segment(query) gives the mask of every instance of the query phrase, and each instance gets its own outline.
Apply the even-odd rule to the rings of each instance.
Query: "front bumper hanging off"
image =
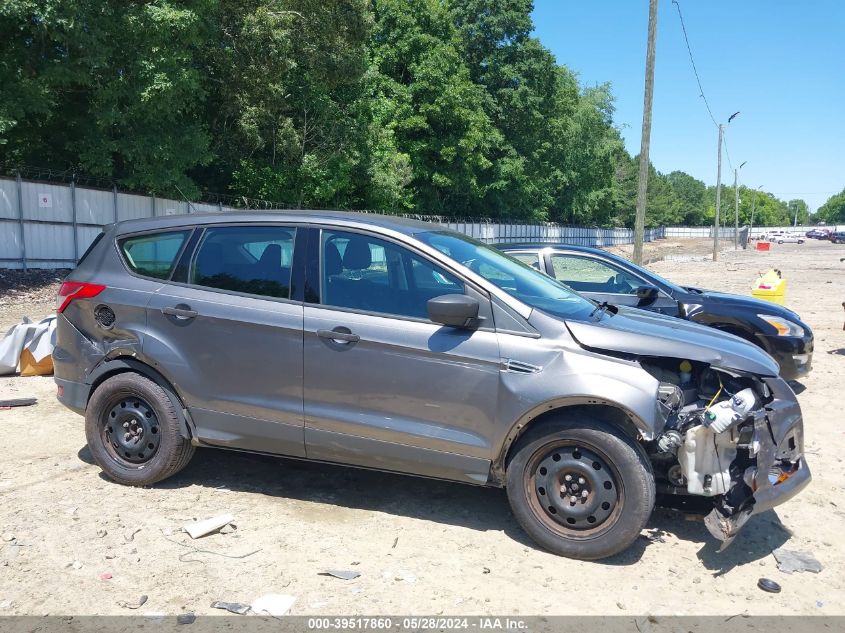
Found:
[[[782,379],[767,383],[773,392],[774,398],[765,408],[765,414],[756,417],[753,441],[756,451],[756,469],[747,476],[739,479],[705,519],[705,525],[712,535],[723,542],[722,549],[728,546],[751,516],[764,512],[787,501],[804,489],[811,482],[811,474],[804,455],[803,438],[803,422],[800,408],[794,394]]]

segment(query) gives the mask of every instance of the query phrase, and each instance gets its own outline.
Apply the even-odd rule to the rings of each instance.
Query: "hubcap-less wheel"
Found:
[[[120,399],[108,412],[103,422],[103,441],[111,457],[125,465],[137,466],[149,461],[157,452],[160,442],[159,421],[151,406],[141,398],[134,397]]]
[[[590,538],[612,527],[622,508],[624,496],[619,484],[620,478],[611,464],[598,450],[575,444],[564,444],[541,449],[530,460],[527,471],[530,475],[526,483],[531,504],[536,515],[548,528],[557,533],[565,533],[568,538]]]

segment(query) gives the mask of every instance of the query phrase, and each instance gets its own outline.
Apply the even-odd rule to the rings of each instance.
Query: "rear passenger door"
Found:
[[[489,298],[465,284],[460,277],[404,245],[371,234],[339,230],[314,230],[308,252],[314,255],[314,266],[309,266],[309,288],[306,292],[304,338],[306,449],[310,458],[479,483],[487,481],[491,452],[491,428],[496,415],[500,358],[496,334],[492,327],[472,331],[445,327],[427,320],[427,300],[444,294],[469,293],[476,297],[491,326]]]
[[[239,225],[235,226],[212,226],[198,231],[192,239],[192,249],[181,258],[170,280],[157,292],[148,306],[149,333],[143,351],[159,362],[184,398],[201,439],[209,444],[304,457],[302,387],[302,338],[303,308],[295,287],[303,272],[296,273],[295,252],[297,227],[281,225]]]

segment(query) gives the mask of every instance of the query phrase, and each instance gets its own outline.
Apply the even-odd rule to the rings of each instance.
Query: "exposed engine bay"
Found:
[[[780,501],[755,509],[757,491],[761,488],[771,489],[781,484],[798,471],[803,457],[803,439],[801,435],[800,410],[792,417],[779,421],[777,435],[770,421],[775,395],[769,385],[758,377],[712,368],[707,364],[686,360],[650,359],[640,364],[660,382],[657,407],[666,424],[661,433],[645,445],[654,469],[658,492],[713,497],[714,511],[704,520],[708,530],[726,546],[751,515]]]

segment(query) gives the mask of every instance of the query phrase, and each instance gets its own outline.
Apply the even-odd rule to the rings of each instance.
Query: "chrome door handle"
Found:
[[[165,307],[161,309],[163,314],[178,317],[176,318],[187,319],[193,318],[198,315],[197,311],[188,308],[174,307]]]
[[[360,340],[360,336],[347,331],[347,327],[342,329],[338,328],[334,330],[319,329],[317,332],[318,337],[338,342],[351,343],[355,343]]]

